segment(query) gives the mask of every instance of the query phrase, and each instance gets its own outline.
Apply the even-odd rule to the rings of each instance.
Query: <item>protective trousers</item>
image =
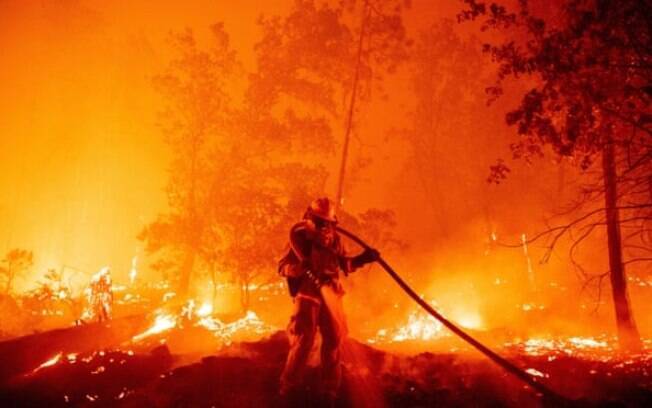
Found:
[[[322,337],[321,352],[321,380],[322,392],[335,396],[341,383],[340,349],[341,344],[346,334],[346,324],[343,320],[343,313],[331,313],[323,300],[299,295],[295,299],[295,307],[288,329],[288,335],[290,342],[290,348],[285,367],[281,379],[281,392],[286,393],[300,385],[304,376],[308,359],[315,340],[316,333],[318,326]],[[333,300],[329,299],[329,306],[341,310],[341,296],[335,296]],[[334,319],[333,315],[340,317]]]

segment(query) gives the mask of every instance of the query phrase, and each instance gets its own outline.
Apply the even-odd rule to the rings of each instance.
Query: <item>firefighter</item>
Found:
[[[297,390],[304,375],[308,358],[318,329],[322,337],[321,352],[321,386],[324,399],[330,404],[334,403],[341,381],[340,346],[347,333],[346,323],[342,309],[342,297],[344,293],[340,279],[341,273],[347,275],[363,265],[376,261],[380,255],[375,249],[367,249],[357,256],[351,257],[346,255],[335,228],[337,220],[333,203],[327,198],[320,198],[313,201],[305,213],[302,221],[293,226],[290,232],[289,250],[279,263],[279,273],[288,279],[288,286],[293,297],[294,309],[287,331],[290,342],[290,348],[281,378],[280,392],[282,396],[287,396]]]
[[[111,319],[113,299],[112,284],[110,269],[109,267],[104,267],[92,277],[88,290],[88,298],[91,314],[98,322],[103,322]]]

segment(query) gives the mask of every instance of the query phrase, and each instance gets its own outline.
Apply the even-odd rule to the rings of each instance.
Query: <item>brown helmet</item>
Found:
[[[335,212],[335,206],[328,198],[324,197],[322,198],[318,198],[313,201],[308,208],[307,215],[321,219],[329,222],[336,223],[337,219]]]

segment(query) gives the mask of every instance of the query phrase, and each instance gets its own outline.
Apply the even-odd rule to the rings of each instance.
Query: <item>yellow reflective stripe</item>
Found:
[[[301,298],[314,302],[318,304],[321,304],[321,300],[318,298],[308,295],[299,293],[299,294],[296,295],[296,298]]]

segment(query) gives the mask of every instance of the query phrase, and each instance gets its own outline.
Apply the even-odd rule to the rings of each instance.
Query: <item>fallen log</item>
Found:
[[[102,323],[86,324],[24,336],[9,340],[0,343],[0,359],[3,363],[0,367],[0,387],[16,376],[32,371],[44,362],[54,357],[59,353],[78,353],[112,347],[124,342],[145,328],[147,322],[144,315],[134,315]]]

